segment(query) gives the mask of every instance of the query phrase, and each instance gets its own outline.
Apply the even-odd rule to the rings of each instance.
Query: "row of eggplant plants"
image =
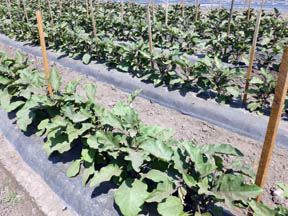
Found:
[[[156,126],[145,125],[139,118],[138,114],[130,105],[140,91],[137,91],[128,97],[126,101],[119,101],[110,111],[95,102],[96,86],[88,83],[84,87],[87,95],[77,95],[77,86],[80,80],[72,81],[63,87],[60,75],[52,68],[49,80],[53,90],[53,96],[48,96],[44,74],[30,67],[28,61],[23,54],[17,51],[15,58],[9,58],[7,53],[0,51],[0,105],[6,111],[15,113],[17,125],[24,132],[28,130],[33,132],[42,137],[45,142],[43,147],[49,157],[56,153],[62,154],[69,151],[76,146],[80,146],[81,156],[73,161],[67,170],[67,177],[76,177],[82,169],[83,186],[97,187],[103,182],[112,181],[117,188],[114,195],[115,201],[124,216],[135,216],[141,213],[148,213],[143,210],[147,204],[155,203],[159,214],[164,216],[205,215],[222,215],[222,208],[215,204],[225,203],[230,208],[252,209],[256,215],[267,215],[287,216],[288,210],[280,206],[273,210],[261,203],[257,203],[252,199],[262,193],[262,189],[251,183],[255,177],[253,169],[245,167],[239,159],[244,156],[239,150],[228,144],[198,145],[188,142],[179,142],[173,138],[174,131]],[[225,163],[223,157],[233,157],[233,163]]]
[[[83,56],[83,62],[87,64],[94,60],[101,61],[140,78],[141,80],[153,82],[155,86],[164,85],[170,88],[180,88],[189,90],[197,88],[200,95],[203,91],[213,92],[209,96],[215,98],[218,103],[228,103],[242,97],[245,73],[242,67],[238,66],[229,67],[223,63],[224,55],[220,53],[227,47],[227,51],[225,55],[236,50],[237,54],[228,54],[238,59],[249,49],[248,45],[251,41],[255,19],[253,12],[250,21],[246,21],[245,13],[237,12],[232,25],[232,32],[227,41],[226,30],[228,11],[224,9],[216,9],[205,13],[197,22],[193,22],[194,10],[193,6],[187,7],[184,20],[178,16],[173,17],[173,13],[181,13],[179,6],[173,5],[171,11],[170,24],[164,28],[170,28],[175,30],[161,33],[165,38],[160,39],[157,32],[161,32],[163,25],[159,27],[157,23],[163,23],[163,9],[156,7],[154,16],[153,33],[154,46],[164,48],[161,44],[164,40],[170,44],[165,47],[173,45],[169,52],[159,49],[150,54],[147,40],[148,36],[147,31],[145,7],[137,4],[126,4],[124,21],[119,20],[120,10],[118,3],[103,4],[98,8],[95,2],[95,9],[98,40],[94,38],[90,15],[86,14],[85,2],[78,2],[74,6],[65,0],[62,5],[62,16],[58,15],[59,11],[58,2],[52,0],[51,4],[54,16],[52,24],[47,2],[42,2],[42,10],[46,31],[46,41],[48,47],[57,51],[65,52],[71,56]],[[286,21],[281,18],[279,13],[276,9],[274,14],[269,14],[263,18],[259,38],[264,38],[260,44],[259,49],[265,49],[268,53],[260,52],[257,65],[260,72],[250,81],[251,87],[247,94],[252,95],[247,107],[251,111],[262,113],[270,107],[276,83],[275,77],[270,74],[269,68],[275,60],[274,57],[281,52],[284,45],[283,40],[287,36]],[[0,32],[18,40],[27,41],[38,44],[39,40],[36,19],[34,13],[38,6],[35,1],[27,5],[28,10],[29,24],[23,15],[23,5],[12,0],[11,13],[12,20],[9,21],[9,14],[5,5],[1,5],[0,10],[1,17]],[[181,48],[179,44],[186,48],[196,46],[196,40],[207,40],[204,47],[208,49],[206,57],[193,65],[183,52],[190,52]],[[198,35],[194,42],[187,40],[179,34],[179,29]],[[231,42],[239,48],[224,44],[228,41],[232,41],[233,34],[237,35],[238,42]],[[267,39],[268,31],[271,38]],[[240,46],[246,46],[245,51]],[[239,38],[246,41],[239,42]],[[130,40],[128,46],[126,40]],[[271,47],[274,51],[270,53]],[[152,60],[154,67],[150,64]],[[280,66],[276,64],[276,68]]]

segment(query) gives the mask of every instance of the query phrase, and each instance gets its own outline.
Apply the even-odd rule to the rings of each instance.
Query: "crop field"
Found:
[[[66,174],[71,178],[80,175],[82,179],[82,185],[96,188],[109,181],[115,185],[114,201],[120,213],[126,216],[151,215],[153,211],[162,216],[206,215],[223,215],[223,210],[227,209],[237,214],[288,216],[288,209],[287,149],[276,148],[277,157],[274,161],[273,179],[269,179],[269,189],[263,189],[255,184],[255,170],[260,151],[261,146],[256,148],[252,141],[232,135],[225,131],[221,136],[232,137],[232,141],[222,139],[214,142],[206,138],[198,139],[207,136],[205,132],[194,133],[195,138],[191,138],[191,130],[197,130],[197,126],[190,127],[190,117],[185,118],[180,114],[175,114],[159,106],[153,120],[146,121],[148,117],[139,108],[153,109],[154,105],[137,101],[141,88],[130,95],[123,95],[100,84],[96,86],[96,80],[84,78],[72,72],[64,72],[52,66],[48,76],[44,74],[42,64],[36,64],[35,59],[15,49],[9,48],[0,42],[0,107],[9,113],[14,113],[16,124],[21,131],[39,136],[45,141],[43,148],[49,158],[56,154],[65,154],[78,145],[81,153],[70,165]],[[287,44],[288,31],[286,15],[276,10],[262,12],[261,21],[256,10],[235,10],[231,15],[229,9],[215,7],[203,9],[197,5],[171,4],[138,4],[133,2],[119,3],[94,1],[45,1],[35,0],[19,1],[7,0],[0,5],[0,33],[16,41],[25,42],[25,46],[39,46],[40,42],[36,14],[37,10],[41,11],[47,50],[80,60],[86,65],[96,62],[130,75],[144,82],[163,87],[170,91],[193,92],[197,97],[208,100],[213,100],[219,104],[237,104],[241,110],[260,116],[270,114],[278,77],[282,55]],[[286,122],[288,117],[288,97],[285,91],[286,99],[281,114],[281,123]],[[277,190],[279,201],[272,200],[269,194]],[[256,45],[254,60],[250,57],[252,43]],[[257,20],[261,23],[255,40],[255,28]],[[99,100],[97,94],[100,86],[100,93],[106,97]],[[255,202],[262,193],[264,202]],[[244,152],[254,161],[248,163]],[[252,77],[246,77],[250,67]],[[112,99],[117,102],[106,106]],[[189,128],[184,129],[185,120]]]

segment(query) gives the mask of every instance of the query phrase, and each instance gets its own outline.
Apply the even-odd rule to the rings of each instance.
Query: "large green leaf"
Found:
[[[202,148],[203,153],[208,154],[206,155],[221,154],[237,156],[243,156],[243,155],[238,149],[233,147],[232,145],[228,144],[212,144],[210,145],[204,145]]]
[[[239,175],[237,176],[230,174],[225,174],[222,179],[221,184],[218,190],[213,192],[217,193],[217,197],[225,200],[225,202],[228,206],[229,207],[233,207],[233,202],[236,201],[242,201],[242,202],[247,204],[249,200],[256,197],[261,194],[263,190],[259,187],[256,185],[252,185],[244,184],[244,176]]]
[[[174,196],[170,196],[163,202],[158,204],[158,208],[157,209],[160,215],[165,216],[183,216],[185,215],[184,210],[184,208],[182,204],[180,199]]]
[[[127,160],[131,161],[133,169],[137,172],[140,172],[140,168],[144,161],[145,160],[149,161],[150,159],[145,151],[141,150],[136,151],[132,149],[128,148],[126,150],[128,154],[124,159]]]
[[[91,103],[94,103],[96,95],[96,87],[97,89],[96,85],[89,83],[87,85],[86,83],[84,87],[85,89],[87,98],[88,98]]]
[[[140,145],[140,149],[141,148],[146,151],[159,158],[166,161],[170,161],[173,153],[173,150],[163,142],[162,141],[158,139],[158,140],[152,138],[148,138]]]
[[[252,214],[255,216],[273,216],[277,213],[275,211],[266,206],[261,203],[257,203],[257,202],[253,200],[252,199],[249,203],[250,208],[252,209],[254,213]]]
[[[141,181],[136,179],[126,179],[121,185],[115,193],[114,195],[116,204],[118,205],[123,215],[128,216],[137,216],[140,211],[142,210],[142,206],[147,198],[148,198],[149,194],[147,191],[147,185]]]
[[[61,77],[58,72],[54,69],[51,69],[50,74],[49,81],[51,85],[53,90],[55,91],[59,91],[62,83],[61,81]]]
[[[79,174],[80,170],[80,168],[81,160],[75,160],[69,167],[67,170],[66,174],[68,178],[74,177]]]
[[[118,165],[113,163],[110,164],[100,169],[100,171],[95,172],[90,184],[90,187],[98,186],[99,184],[103,182],[108,181],[114,176],[121,176],[119,175],[123,172],[122,171]]]
[[[209,162],[204,160],[204,157],[199,147],[193,146],[191,143],[186,142],[182,143],[183,146],[189,155],[191,160],[195,163],[195,167],[202,177],[206,176],[212,173],[216,170],[217,167]]]

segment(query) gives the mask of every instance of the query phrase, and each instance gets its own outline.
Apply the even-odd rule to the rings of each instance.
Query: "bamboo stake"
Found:
[[[198,20],[199,6],[199,0],[197,0],[196,6],[196,10],[195,17],[194,21],[197,21]]]
[[[255,53],[257,42],[259,27],[260,25],[262,12],[265,0],[262,0],[262,2],[260,10],[259,10],[256,22],[256,24],[253,39],[251,51],[250,56],[248,69],[246,77],[246,82],[245,86],[243,99],[242,101],[242,105],[244,106],[246,105],[247,97],[247,91],[249,87],[249,83],[251,78],[252,69],[254,60]]]
[[[62,16],[62,4],[61,0],[58,0],[59,4],[59,8],[60,16]]]
[[[288,84],[288,46],[286,46],[284,50],[284,54],[283,55],[277,82],[275,90],[275,94],[272,106],[269,122],[267,128],[266,135],[262,151],[258,169],[255,184],[262,188],[264,188],[266,178],[270,163],[275,142],[276,142],[277,134],[280,121],[284,103],[287,92]],[[259,195],[256,200],[259,202],[261,201],[261,195]]]
[[[250,18],[251,4],[252,0],[249,0],[248,10],[247,17],[248,22],[250,19]]]
[[[152,58],[153,51],[152,36],[151,23],[150,16],[149,3],[147,6],[147,18],[148,26],[149,42],[149,47],[151,58]],[[152,59],[151,60],[151,65],[154,70],[154,63]]]
[[[88,17],[89,15],[89,11],[88,0],[85,0],[86,6],[86,11]]]
[[[259,28],[261,17],[261,11],[258,12],[258,14],[255,29],[253,39],[251,51],[250,56],[248,69],[246,77],[246,82],[244,92],[243,100],[242,103],[244,107],[246,105],[247,97],[247,91],[249,87],[249,83],[251,78],[252,69],[254,60],[255,53],[257,42]]]
[[[90,10],[91,15],[90,13],[91,16],[93,28],[93,32],[96,43],[97,45],[97,33],[95,21],[94,14],[93,5],[92,0],[90,0],[90,8],[91,12]],[[96,49],[97,51],[97,47],[96,45]]]
[[[182,0],[182,17],[184,20],[184,8],[185,0]]]
[[[151,1],[152,13],[152,20],[154,20],[154,0]]]
[[[38,0],[38,7],[41,12],[41,0]]]
[[[221,8],[221,0],[219,0],[219,8]]]
[[[214,0],[212,0],[211,7],[212,10],[214,7]]]
[[[168,23],[168,16],[169,4],[168,0],[166,0],[165,14],[165,24],[167,27]]]
[[[123,23],[124,17],[124,0],[121,0],[121,20]]]
[[[24,9],[24,11],[27,23],[29,23],[29,19],[27,11],[26,6],[25,0],[22,0],[23,5]]]
[[[230,13],[228,24],[227,35],[227,37],[230,33],[231,23],[233,17],[233,13],[234,1],[236,0],[232,0],[231,4]]]
[[[12,18],[11,9],[11,5],[10,0],[6,0],[7,10],[8,10],[8,14],[10,21],[10,25],[12,22]]]
[[[97,3],[97,7],[99,10],[100,6],[100,0],[98,0]]]
[[[47,58],[46,47],[44,35],[43,28],[42,20],[41,11],[37,11],[36,14],[38,26],[40,41],[41,46],[42,50],[43,61],[44,63],[44,67],[46,78],[48,89],[48,91],[51,98],[53,95],[52,89],[51,85],[49,81],[50,74],[48,60]]]
[[[54,28],[54,20],[51,6],[50,1],[48,1],[49,11],[51,19],[51,23]]]

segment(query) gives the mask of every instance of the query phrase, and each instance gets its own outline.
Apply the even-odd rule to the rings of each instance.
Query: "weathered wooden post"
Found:
[[[153,52],[152,36],[152,30],[151,25],[150,14],[149,3],[147,6],[147,22],[148,26],[149,42],[149,46],[150,54],[151,58],[152,58]],[[151,59],[151,64],[152,68],[154,68],[154,64],[153,59]]]
[[[44,67],[46,78],[48,90],[50,97],[54,96],[53,95],[52,89],[51,85],[49,81],[50,74],[48,60],[47,56],[45,40],[44,35],[42,20],[41,11],[37,11],[36,14],[38,26],[39,36],[40,38],[40,42],[42,50],[43,61],[44,63]]]
[[[199,0],[197,0],[196,5],[196,11],[194,21],[197,21],[198,20],[199,6]]]
[[[184,20],[184,12],[185,0],[182,0],[182,17]]]
[[[166,0],[165,14],[165,24],[167,27],[168,23],[168,16],[169,4],[168,0]]]
[[[54,27],[54,20],[51,6],[50,1],[48,1],[49,10],[51,21],[52,26]]]
[[[248,69],[246,77],[246,82],[244,90],[244,94],[242,102],[243,107],[244,106],[246,105],[247,97],[247,91],[249,87],[249,82],[250,82],[253,65],[255,53],[257,42],[258,34],[261,18],[263,8],[265,0],[262,0],[262,2],[260,10],[259,10],[256,22],[256,24],[253,39],[252,46],[250,54],[249,63]]]
[[[29,23],[29,19],[27,11],[26,6],[25,0],[22,0],[23,5],[24,9],[24,11],[27,23]]]
[[[288,46],[285,46],[284,53],[282,57],[282,61],[280,67],[280,71],[278,75],[278,78],[275,90],[275,93],[273,102],[269,122],[267,128],[266,135],[263,147],[257,173],[255,184],[263,188],[264,188],[266,178],[270,163],[275,142],[276,142],[277,134],[282,112],[285,99],[287,93],[288,81]],[[257,198],[257,202],[261,202],[261,194]]]

